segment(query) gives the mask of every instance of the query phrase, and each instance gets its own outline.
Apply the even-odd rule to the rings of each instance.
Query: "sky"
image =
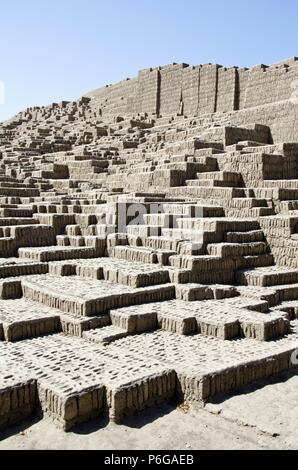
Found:
[[[7,119],[28,106],[45,105],[63,100],[72,100],[93,89],[136,75],[139,69],[177,62],[185,62],[193,65],[212,62],[227,66],[251,66],[262,63],[269,64],[298,54],[298,2],[293,0],[89,0],[13,0],[1,2],[0,15],[0,121]]]

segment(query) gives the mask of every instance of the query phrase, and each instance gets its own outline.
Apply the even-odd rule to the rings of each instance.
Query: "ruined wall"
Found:
[[[138,113],[145,109],[147,113],[151,114],[155,114],[158,112],[158,108],[160,84],[160,75],[157,69],[145,69],[140,71],[138,77],[138,85],[136,89],[136,96],[134,104],[134,112]]]
[[[236,70],[236,84],[235,88],[236,96],[235,110],[243,109],[244,107],[246,97],[246,93],[249,76],[249,69],[243,68]]]
[[[298,142],[298,105],[288,100],[286,101],[280,102],[257,107],[245,109],[235,112],[230,112],[221,116],[222,124],[230,125],[243,126],[253,123],[259,123],[270,127],[272,140],[274,143],[285,142]],[[218,117],[215,114],[213,118],[216,121]]]
[[[217,94],[216,111],[224,112],[234,110],[236,109],[236,84],[237,69],[234,67],[229,69],[223,68],[218,69]]]
[[[133,79],[128,79],[120,82],[114,85],[107,86],[96,91],[96,98],[94,101],[94,107],[101,109],[103,114],[133,114],[135,111],[135,104],[137,96],[137,91],[139,88],[139,81],[137,77]],[[93,96],[92,93],[89,95]]]
[[[218,65],[208,64],[202,66],[200,72],[199,100],[198,107],[198,114],[212,113],[216,111],[217,86],[218,70]]]
[[[196,115],[198,112],[199,95],[200,75],[200,67],[188,67],[183,69],[182,84],[183,113],[185,115]]]
[[[271,66],[261,65],[249,69],[233,67],[225,68],[216,64],[208,64],[191,67],[186,64],[174,64],[140,71],[138,77],[115,84],[95,91],[89,94],[95,107],[101,109],[103,114],[135,114],[142,113],[157,114],[162,116],[182,114],[186,116],[210,114],[217,112],[228,113],[245,110],[249,114],[239,114],[238,121],[234,124],[242,124],[256,122],[273,126],[273,136],[276,141],[286,140],[290,141],[297,140],[297,126],[296,122],[298,97],[298,61],[296,57]],[[247,120],[251,109],[251,119]],[[265,108],[270,105],[274,108]],[[272,115],[275,111],[278,116]]]
[[[263,65],[252,68],[249,72],[248,79],[243,107],[248,108],[265,105],[284,100],[289,99],[293,92],[293,83],[298,77],[298,66],[294,65],[290,67],[284,64],[281,65],[268,67]]]
[[[283,266],[294,269],[298,268],[297,250],[298,246],[298,241],[291,238],[298,223],[298,218],[294,216],[289,217],[280,215],[279,217],[265,217],[259,219],[260,224],[275,260],[276,264],[280,266]]]
[[[164,115],[171,114],[175,115],[178,114],[182,114],[183,110],[182,105],[182,92],[183,70],[187,65],[184,64],[177,65],[171,65],[160,68],[160,95],[159,114]]]

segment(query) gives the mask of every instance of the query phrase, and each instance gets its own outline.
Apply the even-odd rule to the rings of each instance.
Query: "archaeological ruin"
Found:
[[[209,64],[196,66],[174,64],[140,71],[137,77],[90,92],[76,101],[55,103],[45,107],[28,108],[0,126],[0,428],[4,429],[33,415],[48,416],[67,431],[80,423],[105,416],[119,424],[128,416],[164,402],[197,403],[200,407],[215,397],[296,367],[298,358],[298,59],[294,57],[271,66],[259,65],[250,69]]]

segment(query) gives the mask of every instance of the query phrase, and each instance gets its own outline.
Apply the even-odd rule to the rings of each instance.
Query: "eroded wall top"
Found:
[[[226,68],[217,64],[209,64],[194,66],[186,64],[174,64],[160,67],[141,70],[136,78],[125,80],[113,85],[98,89],[86,95],[93,98],[94,106],[100,108],[104,114],[125,114],[144,113],[164,115],[180,114],[189,115],[200,115],[208,113],[234,111],[270,104],[289,99],[298,87],[298,59],[294,57],[270,66],[264,65],[259,65],[250,69],[234,67]]]

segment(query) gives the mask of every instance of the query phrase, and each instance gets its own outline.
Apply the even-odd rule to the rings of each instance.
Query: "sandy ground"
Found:
[[[104,449],[108,450],[157,449],[179,449],[183,450],[202,449],[298,449],[298,373],[296,374],[283,374],[276,380],[261,382],[256,385],[241,390],[237,395],[220,398],[203,409],[192,407],[189,410],[171,405],[165,405],[155,409],[148,410],[128,420],[122,425],[116,425],[103,420],[79,426],[70,433],[65,433],[59,429],[48,419],[28,421],[12,428],[0,435],[0,449]]]

